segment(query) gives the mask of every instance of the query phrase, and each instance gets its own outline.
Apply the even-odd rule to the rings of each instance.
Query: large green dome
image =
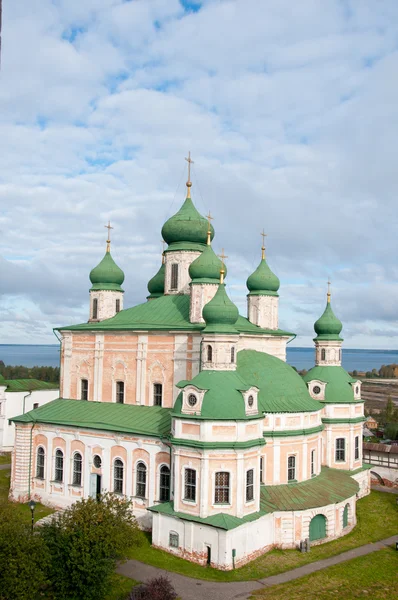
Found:
[[[205,218],[201,216],[195,207],[190,197],[187,197],[181,209],[173,216],[166,221],[162,228],[162,237],[168,245],[180,242],[186,242],[206,245],[207,240],[208,222]],[[214,238],[214,230],[211,225],[211,238]]]
[[[324,312],[320,318],[316,321],[314,325],[314,329],[317,334],[317,338],[316,339],[320,340],[324,339],[335,340],[341,340],[339,335],[341,331],[343,326],[341,321],[336,317],[332,309],[330,302],[330,298],[329,298]]]
[[[189,268],[189,274],[192,280],[212,279],[218,282],[220,278],[220,272],[223,267],[223,263],[217,256],[211,246],[212,245],[207,245],[204,251],[191,264]],[[224,264],[224,274],[225,276],[227,271]]]
[[[203,332],[213,332],[236,333],[237,331],[234,326],[239,316],[239,312],[238,309],[228,296],[225,289],[225,284],[220,283],[217,292],[210,302],[205,305],[202,312],[203,317],[206,323],[206,327]]]
[[[147,287],[151,298],[162,296],[164,294],[165,274],[165,265],[166,264],[162,263],[161,267],[155,275],[150,280]]]
[[[254,272],[247,280],[247,286],[251,294],[256,295],[277,295],[277,292],[280,286],[279,278],[272,272],[264,258],[262,258],[260,264]]]
[[[122,291],[121,286],[124,280],[124,272],[117,266],[112,257],[110,252],[107,252],[101,261],[90,273],[90,280],[92,284],[91,290],[109,290]]]

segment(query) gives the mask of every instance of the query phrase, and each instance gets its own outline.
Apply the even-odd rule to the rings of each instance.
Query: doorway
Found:
[[[207,550],[207,558],[206,565],[209,566],[211,565],[211,548],[210,546],[206,546]]]
[[[102,479],[101,475],[95,473],[91,473],[90,478],[90,497],[98,500],[101,494],[101,485]]]

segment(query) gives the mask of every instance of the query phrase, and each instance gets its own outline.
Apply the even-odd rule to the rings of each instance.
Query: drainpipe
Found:
[[[32,395],[32,391],[31,391],[23,397],[23,414],[25,414],[25,402],[27,397]]]
[[[297,335],[298,334],[293,334],[293,336],[289,341],[288,339],[287,345],[289,344],[296,339]]]
[[[162,443],[164,443],[164,445],[168,446],[170,450],[170,500],[171,500],[172,495],[174,500],[174,478],[172,477],[173,473],[172,456],[172,444],[164,438],[161,438]]]
[[[33,423],[31,428],[30,435],[30,444],[29,463],[29,470],[28,489],[28,496],[30,500],[31,492],[31,481],[32,453],[33,432],[33,429],[35,425],[35,423]]]

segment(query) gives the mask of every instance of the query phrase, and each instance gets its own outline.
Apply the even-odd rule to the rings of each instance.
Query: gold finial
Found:
[[[224,254],[224,248],[222,248],[222,253],[219,255],[218,255],[222,262],[222,267],[220,270],[220,284],[223,284],[224,280],[225,270],[225,259],[229,257]]]
[[[330,303],[331,294],[330,287],[331,285],[330,278],[329,276],[327,283],[328,287],[327,298],[327,302]]]
[[[162,245],[162,264],[166,263],[165,262],[165,256],[164,254],[166,242],[162,239],[161,241]]]
[[[108,229],[108,234],[107,245],[106,252],[109,253],[110,251],[110,245],[111,241],[110,238],[110,230],[114,228],[110,225],[110,221],[108,221],[108,224],[104,226],[104,227]]]
[[[210,245],[211,243],[211,220],[213,220],[213,218],[211,215],[210,210],[209,213],[206,217],[208,219],[208,223],[207,240],[207,245]]]
[[[264,229],[263,230],[260,235],[261,235],[263,239],[262,248],[262,259],[265,259],[265,237],[267,237],[267,234],[265,234]]]
[[[185,158],[185,159],[188,163],[188,179],[186,183],[187,189],[187,197],[190,198],[190,189],[192,185],[191,178],[191,164],[194,164],[194,161],[191,160],[190,150],[188,153],[188,158]]]

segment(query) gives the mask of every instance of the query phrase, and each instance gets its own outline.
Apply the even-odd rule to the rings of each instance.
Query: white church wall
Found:
[[[278,306],[279,300],[278,296],[256,295],[248,295],[247,299],[248,307],[248,318],[250,322],[262,328],[275,330],[278,329]]]
[[[266,353],[276,357],[286,362],[286,345],[290,337],[284,336],[258,335],[253,335],[241,333],[238,342],[237,351],[244,350],[253,350]]]
[[[197,251],[184,251],[177,250],[173,251],[169,251],[165,253],[165,294],[190,294],[190,289],[189,285],[191,281],[189,274],[189,265],[202,253]],[[172,264],[178,264],[178,284],[176,289],[172,289],[171,282],[171,278]]]

